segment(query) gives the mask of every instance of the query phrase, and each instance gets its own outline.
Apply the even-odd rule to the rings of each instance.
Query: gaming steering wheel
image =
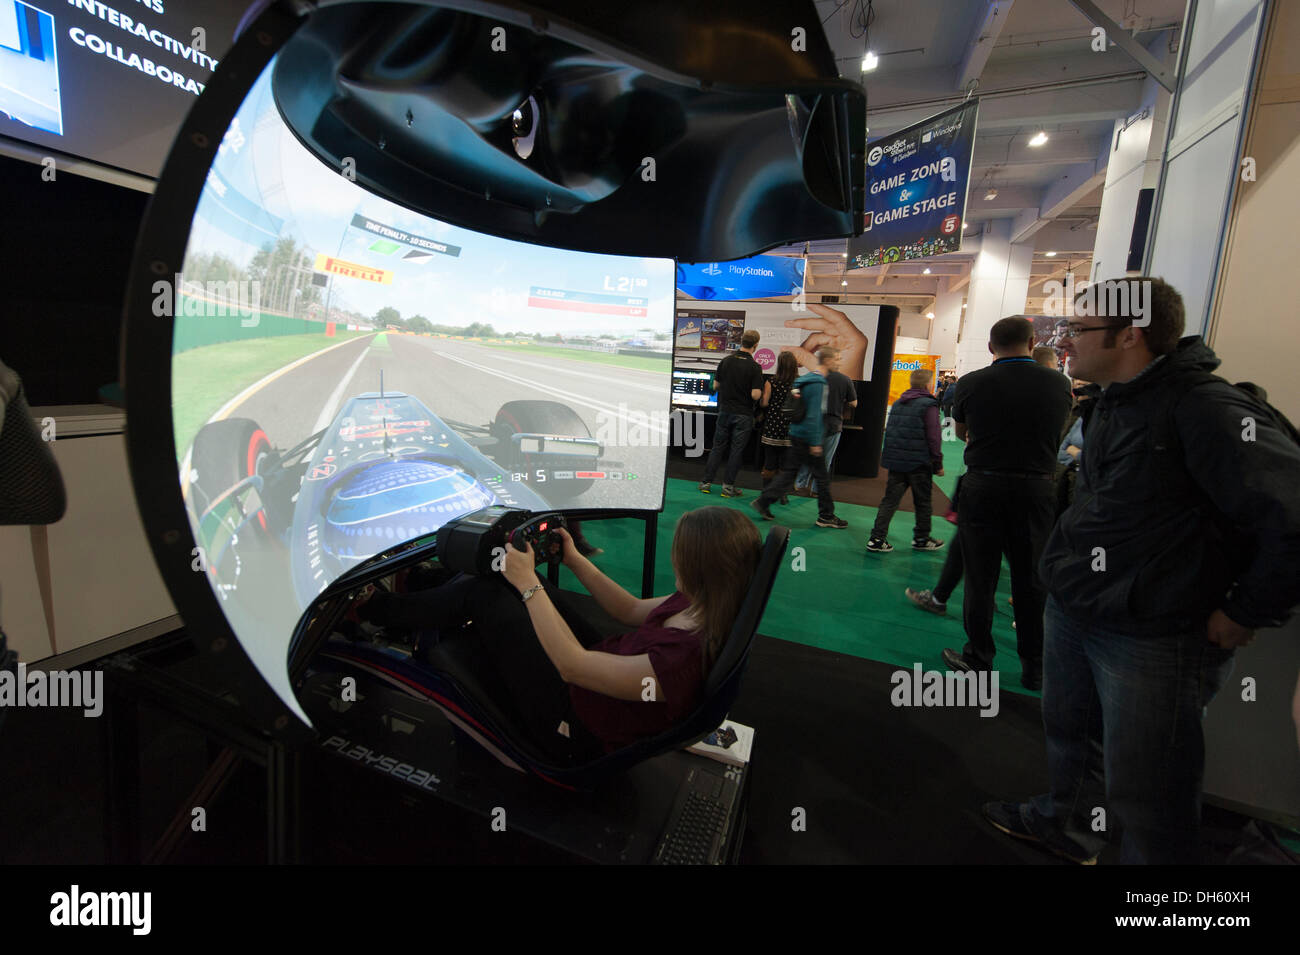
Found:
[[[564,517],[557,513],[548,513],[533,518],[515,528],[508,537],[508,541],[516,550],[525,551],[530,544],[532,546],[536,563],[540,564],[546,562],[552,565],[558,565],[563,561],[564,551],[564,539],[558,530],[567,526]]]

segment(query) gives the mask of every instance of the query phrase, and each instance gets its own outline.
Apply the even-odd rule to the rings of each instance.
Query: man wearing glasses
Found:
[[[1256,628],[1283,624],[1300,599],[1300,450],[1265,404],[1211,373],[1221,362],[1197,335],[1183,338],[1184,312],[1181,296],[1162,280],[1143,277],[1102,284],[1125,294],[1091,296],[1070,320],[1064,343],[1070,374],[1102,387],[1084,413],[1085,446],[1073,501],[1061,516],[1042,554],[1040,572],[1047,589],[1043,707],[1051,791],[1024,803],[988,803],[983,814],[997,828],[1078,863],[1093,863],[1111,831],[1122,828],[1121,862],[1183,864],[1200,861],[1198,829],[1204,756],[1201,715],[1230,672],[1233,650],[1252,641]]]

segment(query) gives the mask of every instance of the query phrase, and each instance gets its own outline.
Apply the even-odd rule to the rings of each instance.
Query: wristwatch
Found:
[[[543,585],[539,581],[539,583],[521,593],[521,600],[525,602],[529,600],[535,593],[543,589]]]

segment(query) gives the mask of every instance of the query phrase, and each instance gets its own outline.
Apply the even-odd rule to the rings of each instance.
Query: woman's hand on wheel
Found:
[[[567,529],[563,527],[559,527],[555,529],[561,537],[563,541],[562,561],[563,565],[572,569],[575,561],[581,555],[575,542]]]
[[[356,622],[369,621],[368,607],[376,593],[384,592],[373,583],[365,585],[354,600],[346,615],[347,618]]]
[[[539,583],[535,568],[535,558],[531,544],[526,544],[526,551],[518,551],[512,544],[507,543],[505,547],[505,560],[502,572],[507,581],[521,593]]]

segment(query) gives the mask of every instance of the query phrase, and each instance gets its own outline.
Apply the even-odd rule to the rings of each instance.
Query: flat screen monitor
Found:
[[[665,484],[675,279],[674,261],[580,253],[514,242],[453,227],[377,197],[313,157],[281,121],[269,83],[273,60],[236,115],[209,172],[193,220],[181,276],[159,282],[156,314],[173,313],[172,408],[179,479],[212,586],[244,648],[286,701],[285,651],[300,614],[327,585],[368,558],[405,541],[429,537],[451,519],[496,503],[531,510],[662,509]]]
[[[0,145],[6,138],[156,179],[180,123],[230,45],[245,4],[215,0],[0,0]]]
[[[714,374],[723,358],[738,351],[743,332],[754,329],[761,336],[753,357],[765,374],[774,374],[780,353],[791,352],[802,369],[816,365],[815,351],[823,345],[831,345],[841,350],[841,372],[856,381],[870,381],[881,306],[870,305],[810,304],[799,306],[792,302],[770,302],[732,301],[724,308],[697,307],[678,302],[674,339],[673,368],[673,405],[682,408],[716,408],[717,398],[713,392]]]
[[[717,396],[714,390],[714,374],[712,370],[681,368],[673,368],[672,398],[674,405],[689,408],[717,408]]]

